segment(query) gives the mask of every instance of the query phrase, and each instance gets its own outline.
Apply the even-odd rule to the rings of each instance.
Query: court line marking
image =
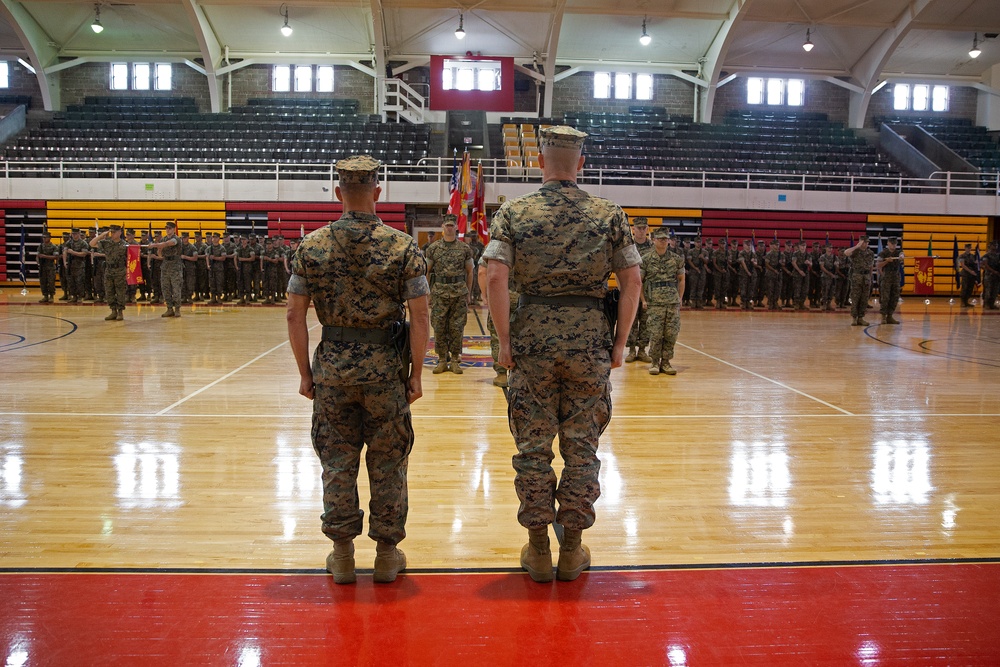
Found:
[[[676,343],[676,345],[705,356],[718,362],[756,377],[771,383],[838,411],[848,416],[856,416],[851,412],[815,397],[781,382],[741,367],[737,365],[687,345],[680,343]]]
[[[936,418],[980,418],[993,419],[1000,418],[1000,413],[926,413],[904,412],[880,412],[878,413],[816,414],[790,414],[786,413],[774,414],[749,413],[735,414],[695,414],[683,415],[673,414],[651,415],[613,415],[612,420],[628,420],[741,419],[841,419],[849,417],[863,419],[895,419],[903,417]],[[309,420],[313,412],[272,414],[255,413],[251,414],[214,414],[198,413],[167,415],[160,413],[99,413],[89,412],[83,413],[61,412],[0,412],[0,416],[45,417],[98,417],[131,418],[147,417],[226,419],[260,419],[271,420],[292,418]],[[463,419],[474,420],[487,419],[508,420],[507,414],[475,415],[425,415],[411,414],[412,419]]]
[[[162,416],[174,408],[179,406],[196,396],[238,373],[274,351],[284,346],[289,344],[289,340],[285,340],[237,368],[223,376],[186,396],[156,413],[154,416]],[[310,331],[321,325],[317,324],[309,328]]]

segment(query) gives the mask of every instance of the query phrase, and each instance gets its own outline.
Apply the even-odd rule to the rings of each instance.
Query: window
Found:
[[[607,72],[595,72],[594,77],[594,97],[597,99],[609,99],[611,95],[611,81],[612,83],[611,73]]]
[[[6,61],[0,61],[0,88],[9,88],[9,63]]]
[[[296,92],[311,92],[313,81],[313,70],[312,66],[304,65],[296,65],[294,75],[294,87]]]
[[[606,72],[594,72],[594,99],[608,99],[627,100],[631,99],[644,100],[653,100],[653,74],[637,74],[621,72],[616,73]]]
[[[291,88],[291,70],[290,66],[284,65],[274,65],[272,75],[272,91],[277,92],[288,92]]]
[[[805,85],[804,80],[772,78],[766,79],[758,77],[752,77],[747,79],[747,103],[753,105],[764,104],[778,106],[784,105],[791,106],[804,106]]]
[[[442,85],[444,90],[452,90],[469,91],[476,90],[486,92],[501,91],[501,66],[499,61],[475,60],[445,60],[443,64],[442,77]]]
[[[172,67],[170,63],[155,63],[155,81],[154,85],[156,90],[172,90]]]
[[[636,76],[635,99],[648,101],[653,99],[653,75],[649,74],[637,74]]]
[[[317,81],[316,88],[317,92],[334,92],[334,66],[319,66],[317,69]]]
[[[132,68],[132,90],[149,90],[150,86],[150,77],[151,69],[149,63],[133,63]]]
[[[110,90],[128,90],[128,63],[112,63],[110,70]]]
[[[111,63],[110,68],[110,90],[149,90],[153,87],[157,90],[170,90],[172,86],[171,79],[171,63]]]
[[[947,111],[949,106],[949,90],[948,86],[920,84],[895,84],[892,91],[893,99],[893,109],[898,111],[902,110],[925,111],[931,110],[937,112]]]

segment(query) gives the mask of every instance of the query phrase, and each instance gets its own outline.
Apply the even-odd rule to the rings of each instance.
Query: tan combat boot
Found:
[[[649,368],[649,374],[653,375],[657,375],[660,373],[660,369],[659,365],[654,363]]]
[[[649,363],[653,360],[651,358],[648,354],[645,349],[639,348],[638,352],[636,356],[636,360],[640,362]]]
[[[560,550],[557,572],[557,576],[560,581],[574,581],[582,571],[590,567],[591,558],[589,549],[581,543],[582,535],[582,530],[566,528],[564,534],[564,538]]]
[[[678,373],[670,364],[669,360],[665,360],[661,365],[661,371],[667,375],[675,375]]]
[[[897,320],[890,314],[887,318],[887,322],[885,323],[892,325],[900,324],[901,323]]]
[[[405,569],[406,565],[406,558],[404,553],[393,544],[380,541],[376,545],[376,557],[374,562],[373,581],[377,583],[390,583],[396,580],[397,574]]]
[[[634,347],[629,349],[629,352],[624,359],[624,363],[632,363],[636,361],[636,351]]]
[[[112,321],[116,320],[117,310],[113,308],[112,308],[110,313],[106,318],[105,316],[105,321]]]
[[[455,356],[452,360],[450,364],[450,370],[455,374],[463,374],[463,370],[460,365],[460,357]]]
[[[338,584],[351,584],[356,582],[354,551],[353,540],[344,539],[334,541],[334,550],[327,556],[326,563],[326,570],[333,575],[334,582]]]
[[[438,363],[435,367],[432,372],[434,374],[442,374],[448,370],[448,363],[445,357],[439,357]]]
[[[506,369],[501,369],[497,371],[496,377],[493,380],[493,385],[499,387],[504,388],[508,386],[508,375]]]
[[[174,317],[172,308],[168,307],[165,313],[161,314],[161,318],[165,318]]]
[[[118,309],[116,314],[116,318],[114,318],[118,321],[123,321],[123,309]]]
[[[552,562],[552,557],[549,545],[548,527],[529,529],[529,542],[521,549],[520,562],[521,566],[529,575],[534,582],[545,583],[553,581]]]
[[[858,317],[858,325],[861,326],[869,326],[870,323],[862,317]]]

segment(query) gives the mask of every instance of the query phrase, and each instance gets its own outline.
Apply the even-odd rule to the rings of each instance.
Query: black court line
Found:
[[[23,316],[38,317],[42,317],[65,322],[71,326],[71,330],[59,336],[17,347],[8,347],[5,349],[0,349],[0,353],[24,349],[34,346],[52,342],[75,333],[78,328],[77,324],[64,318],[52,316],[27,313],[22,313]]]
[[[871,325],[864,330],[865,335],[877,342],[906,351],[918,353],[922,355],[996,368],[1000,368],[1000,361],[993,360],[983,361],[976,358],[957,354],[937,352],[925,346],[932,343],[948,339],[923,339],[918,344],[919,349],[915,349],[908,345],[903,345],[884,340],[878,337],[870,331],[881,325]]]
[[[739,570],[851,567],[876,567],[979,564],[986,565],[1000,565],[1000,557],[978,558],[886,559],[814,561],[727,563],[591,566],[588,571],[597,572],[627,571],[632,572],[655,571]],[[205,574],[232,575],[327,575],[327,570],[320,568],[119,568],[109,567],[81,568],[40,567],[15,568],[0,568],[0,575],[21,574]],[[442,568],[408,568],[402,572],[408,574],[489,574],[524,573],[520,567]],[[371,573],[373,568],[356,568],[359,574]]]

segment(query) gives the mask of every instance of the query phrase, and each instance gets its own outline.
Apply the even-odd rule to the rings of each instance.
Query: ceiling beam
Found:
[[[14,0],[0,0],[0,17],[5,18],[17,35],[29,61],[35,70],[35,74],[41,93],[43,108],[48,111],[58,110],[61,104],[59,82],[58,76],[46,71],[46,67],[58,61],[58,53],[51,38],[21,3]]]
[[[207,78],[210,100],[211,112],[216,113],[221,111],[222,90],[221,79],[216,70],[221,66],[223,57],[223,48],[211,26],[202,6],[194,0],[181,0],[182,7],[187,15],[202,54],[202,58],[205,64],[203,72]]]
[[[544,62],[544,97],[542,103],[542,116],[551,118],[555,86],[555,79],[558,51],[558,47],[566,4],[566,0],[558,0],[553,11],[549,29]]]
[[[715,95],[718,88],[724,61],[734,39],[734,30],[745,18],[754,0],[734,0],[728,15],[723,22],[705,53],[701,62],[701,76],[708,84],[707,88],[697,101],[697,121],[704,122],[710,122],[714,104]]]

